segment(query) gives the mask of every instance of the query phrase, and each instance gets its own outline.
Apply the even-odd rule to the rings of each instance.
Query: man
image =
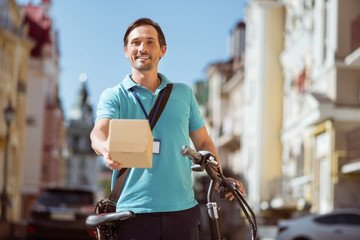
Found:
[[[132,210],[137,214],[135,218],[120,225],[117,231],[118,239],[155,240],[165,239],[178,240],[187,240],[198,239],[198,227],[200,219],[200,211],[194,196],[191,179],[191,161],[180,154],[180,150],[182,146],[190,143],[189,135],[197,151],[206,150],[216,155],[216,149],[208,134],[202,118],[198,109],[197,103],[190,87],[180,83],[175,83],[166,106],[152,132],[155,139],[160,139],[160,152],[153,155],[153,167],[148,169],[132,168],[128,175],[123,187],[117,206],[117,211]],[[98,155],[102,155],[106,164],[114,171],[113,182],[115,176],[122,167],[120,163],[114,162],[109,154],[109,144],[108,140],[110,119],[144,119],[153,106],[160,92],[170,81],[163,75],[158,72],[158,64],[161,58],[165,55],[167,48],[164,35],[159,25],[148,18],[141,18],[131,24],[124,35],[124,51],[132,66],[132,74],[127,75],[123,81],[115,87],[107,89],[101,95],[98,107],[96,123],[91,134],[92,147]],[[240,182],[235,181],[243,193],[244,189]],[[140,102],[143,106],[145,113],[140,106]],[[233,196],[227,195],[231,200]]]

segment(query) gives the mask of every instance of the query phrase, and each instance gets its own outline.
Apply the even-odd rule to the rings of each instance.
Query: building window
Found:
[[[81,152],[86,152],[90,150],[90,148],[89,150],[90,146],[89,137],[87,136],[82,136],[79,140],[79,144],[78,142],[79,146],[78,144],[79,150]]]
[[[305,90],[306,80],[306,73],[305,68],[298,77],[297,82],[296,80],[296,85],[298,93],[298,94],[302,94],[304,93],[306,89]]]
[[[5,71],[9,72],[10,74],[12,71],[12,56],[11,52],[7,51],[5,51],[4,58],[4,67]]]
[[[332,50],[331,41],[332,41],[331,37],[334,33],[334,29],[332,19],[334,15],[334,11],[332,8],[331,1],[325,0],[317,1],[316,8],[314,15],[315,24],[314,29],[314,45],[315,49],[314,54],[314,63],[316,68],[321,68],[321,67],[330,63]]]
[[[358,17],[354,19],[351,23],[351,50],[353,51],[358,48],[360,47],[360,14]]]
[[[4,49],[3,44],[0,44],[0,69],[2,69],[4,65]]]

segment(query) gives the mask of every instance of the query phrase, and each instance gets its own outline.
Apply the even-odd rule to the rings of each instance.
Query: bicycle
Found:
[[[201,151],[197,152],[192,149],[189,146],[185,145],[181,148],[181,154],[186,157],[190,158],[193,162],[192,171],[201,172],[205,170],[211,179],[207,195],[207,206],[209,218],[212,224],[211,231],[212,229],[212,236],[213,240],[222,240],[222,239],[218,222],[219,217],[218,212],[219,208],[217,203],[214,200],[214,194],[216,189],[216,185],[219,184],[220,188],[221,196],[229,190],[237,201],[247,220],[251,226],[251,239],[254,240],[256,239],[257,231],[257,226],[256,219],[255,215],[250,207],[244,198],[242,194],[237,188],[234,183],[227,180],[220,169],[220,167],[214,155],[207,151]]]
[[[117,226],[123,221],[128,220],[135,217],[136,216],[134,212],[130,211],[123,211],[121,212],[115,212],[109,213],[95,214],[89,215],[86,220],[86,225],[90,228],[96,231],[96,235],[98,240],[115,240],[117,239],[115,234]],[[103,234],[99,233],[102,232]]]
[[[190,158],[194,163],[192,167],[192,171],[203,171],[205,170],[211,179],[207,196],[207,206],[209,218],[212,223],[212,228],[211,226],[213,240],[222,240],[218,220],[219,217],[218,212],[219,208],[217,203],[214,200],[214,196],[216,185],[219,184],[222,195],[228,191],[232,193],[246,217],[251,226],[251,239],[255,240],[257,233],[257,227],[255,215],[241,193],[232,182],[227,180],[221,171],[218,163],[213,154],[207,151],[201,151],[197,152],[185,145],[181,149],[181,153],[182,155]],[[117,227],[121,222],[132,218],[136,216],[132,211],[124,211],[122,212],[95,214],[89,215],[86,220],[86,225],[90,228],[98,231],[103,231],[105,235],[103,239],[108,240],[116,240],[115,231]]]

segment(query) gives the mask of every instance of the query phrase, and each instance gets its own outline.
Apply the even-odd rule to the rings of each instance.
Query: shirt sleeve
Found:
[[[120,114],[120,100],[118,92],[114,88],[111,88],[107,89],[101,94],[97,109],[97,114],[96,121],[97,121],[103,118],[116,119],[118,119]]]

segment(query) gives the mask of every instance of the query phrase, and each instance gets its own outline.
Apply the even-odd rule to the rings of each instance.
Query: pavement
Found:
[[[17,223],[17,224],[4,221],[0,221],[0,240],[24,240],[26,237],[26,233],[27,227],[25,223]]]

